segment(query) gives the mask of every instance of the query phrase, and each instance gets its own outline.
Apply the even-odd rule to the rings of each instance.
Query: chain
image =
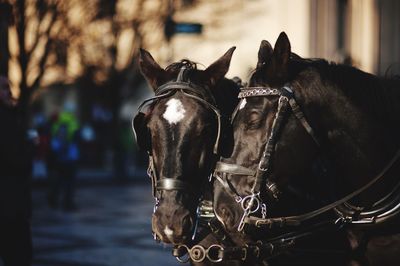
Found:
[[[279,90],[275,89],[265,88],[255,88],[251,89],[243,89],[239,94],[238,98],[243,98],[255,96],[261,96],[280,95],[280,94]]]
[[[261,209],[262,219],[266,219],[267,213],[267,211],[266,204],[264,203],[261,204]]]

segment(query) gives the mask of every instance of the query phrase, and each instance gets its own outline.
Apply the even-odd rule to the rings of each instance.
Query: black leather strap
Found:
[[[184,190],[188,189],[188,187],[185,182],[182,181],[178,179],[168,178],[162,178],[164,179],[159,179],[156,183],[156,189],[159,190]]]
[[[311,219],[335,208],[342,204],[343,204],[357,196],[369,188],[384,177],[388,170],[392,168],[395,163],[399,160],[400,156],[400,151],[399,149],[395,155],[378,175],[364,186],[342,198],[330,204],[326,205],[319,209],[303,214],[295,216],[276,217],[276,218],[261,219],[257,217],[246,217],[246,223],[253,224],[259,227],[265,225],[269,227],[273,227],[296,226],[302,224],[303,222]],[[378,216],[374,216],[364,217],[364,221],[370,223],[376,223],[379,221],[384,221],[386,217],[391,217],[396,214],[400,212],[400,202],[392,208],[383,213]],[[358,224],[363,220],[357,221],[357,218],[340,216],[342,220],[348,223]],[[338,212],[336,213],[340,215],[342,213]]]
[[[283,126],[283,122],[288,106],[288,98],[285,96],[280,96],[278,105],[278,109],[274,120],[272,126],[271,132],[267,142],[263,153],[258,166],[256,177],[256,179],[252,188],[252,193],[255,194],[260,193],[261,189],[261,184],[269,178],[267,176],[269,171],[273,153],[275,149],[276,144],[278,135]],[[276,200],[279,195],[273,192],[270,192]],[[270,184],[273,181],[268,180]]]
[[[218,173],[224,173],[238,175],[251,176],[255,176],[256,172],[256,171],[239,165],[226,163],[224,162],[218,161],[216,164],[214,172]]]

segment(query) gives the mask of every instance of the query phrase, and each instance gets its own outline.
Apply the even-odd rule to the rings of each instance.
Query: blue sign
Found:
[[[168,16],[165,21],[164,32],[166,39],[169,41],[172,36],[177,33],[190,34],[201,34],[202,32],[202,24],[198,23],[192,23],[180,22],[178,23],[173,20],[171,16]]]
[[[176,23],[175,25],[174,32],[177,33],[198,34],[202,33],[202,24],[196,23]]]

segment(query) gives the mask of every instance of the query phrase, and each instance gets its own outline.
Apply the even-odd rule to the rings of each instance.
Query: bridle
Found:
[[[299,107],[294,97],[294,93],[288,84],[278,89],[267,87],[248,87],[241,90],[238,97],[242,99],[253,97],[268,97],[275,96],[279,97],[278,102],[278,109],[273,121],[270,135],[267,140],[264,150],[260,159],[256,170],[233,164],[230,164],[219,161],[216,166],[214,174],[217,179],[225,188],[229,188],[227,191],[232,194],[232,187],[226,179],[221,178],[220,174],[231,174],[249,176],[255,176],[255,181],[251,190],[251,194],[243,197],[235,191],[233,192],[235,200],[240,204],[244,212],[242,218],[238,227],[238,231],[242,231],[244,227],[246,218],[251,214],[255,213],[261,209],[262,217],[266,219],[266,206],[260,198],[262,184],[265,184],[265,190],[270,197],[274,200],[278,200],[280,192],[276,183],[272,181],[269,177],[270,168],[273,154],[277,141],[277,137],[283,126],[283,122],[289,108],[319,147],[319,143],[312,128],[306,119],[304,114]]]
[[[213,154],[217,157],[219,153],[222,125],[222,121],[221,114],[218,108],[214,97],[206,86],[199,86],[189,81],[185,81],[188,69],[184,66],[180,70],[180,71],[176,80],[167,83],[159,87],[155,91],[155,96],[145,100],[138,108],[138,113],[132,121],[132,128],[137,142],[138,130],[135,126],[134,120],[140,115],[144,116],[141,110],[147,105],[159,101],[159,100],[171,97],[180,91],[185,96],[194,99],[213,111],[217,120],[217,133],[213,149]],[[193,187],[186,182],[178,179],[170,178],[158,178],[156,173],[153,156],[152,156],[150,148],[147,152],[149,156],[149,163],[147,173],[152,182],[152,194],[155,200],[154,211],[155,212],[159,204],[158,191],[169,191],[173,190],[186,191],[193,191]],[[201,203],[198,212],[205,208]],[[153,235],[156,240],[158,240],[155,232]],[[207,212],[205,215],[207,217],[211,215]]]
[[[318,139],[296,101],[292,90],[289,84],[285,84],[284,86],[278,89],[267,87],[248,87],[242,90],[239,94],[239,98],[279,96],[278,109],[272,124],[271,132],[266,144],[257,168],[258,169],[254,170],[238,165],[218,162],[214,171],[214,175],[228,193],[232,195],[241,206],[243,210],[243,215],[238,227],[238,231],[242,231],[245,224],[254,225],[257,227],[265,227],[269,229],[276,227],[282,228],[288,226],[298,226],[311,219],[329,211],[334,210],[338,218],[332,222],[342,225],[345,224],[374,224],[381,223],[392,217],[400,213],[400,183],[398,183],[390,193],[371,206],[373,207],[365,211],[365,208],[353,206],[347,202],[365,191],[378,181],[382,179],[400,157],[400,149],[395,155],[387,164],[380,173],[365,185],[355,191],[332,203],[324,206],[318,209],[301,215],[272,218],[266,218],[266,207],[260,197],[263,183],[266,191],[274,200],[278,200],[281,193],[275,183],[268,178],[272,156],[276,146],[277,138],[282,127],[284,118],[290,108],[294,115],[312,138],[318,147],[320,145]],[[229,182],[220,175],[231,174],[256,177],[250,195],[244,196],[239,195]],[[262,218],[250,216],[258,211],[261,209]]]

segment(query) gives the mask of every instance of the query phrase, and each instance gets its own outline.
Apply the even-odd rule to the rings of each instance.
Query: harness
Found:
[[[368,208],[352,206],[348,201],[361,194],[383,178],[386,174],[400,158],[400,149],[378,175],[365,185],[341,199],[310,212],[294,216],[287,216],[271,218],[266,218],[266,206],[260,197],[261,190],[264,188],[269,196],[274,200],[279,200],[280,191],[275,183],[269,179],[269,171],[278,136],[283,124],[284,118],[290,110],[319,147],[319,142],[313,130],[295,99],[293,91],[288,84],[278,89],[266,87],[248,87],[241,90],[238,98],[279,96],[278,109],[272,124],[271,131],[256,170],[244,167],[240,165],[217,162],[214,175],[228,193],[238,202],[243,210],[243,215],[238,227],[239,232],[243,231],[245,225],[267,229],[291,227],[295,230],[264,241],[259,241],[255,244],[249,244],[243,247],[249,251],[253,250],[254,246],[266,250],[272,245],[274,249],[261,253],[265,256],[256,256],[256,258],[265,258],[294,245],[296,240],[312,235],[316,231],[326,230],[331,227],[340,228],[348,224],[357,225],[373,225],[380,224],[400,214],[400,181],[390,193]],[[250,195],[243,196],[238,193],[226,177],[227,174],[247,176],[253,176],[255,180]],[[304,230],[295,229],[302,224],[333,209],[339,218],[311,224]],[[224,258],[224,249],[220,248],[218,258]],[[261,218],[254,215],[261,209]],[[241,251],[236,251],[236,256],[240,256]],[[247,257],[242,255],[242,259]]]

